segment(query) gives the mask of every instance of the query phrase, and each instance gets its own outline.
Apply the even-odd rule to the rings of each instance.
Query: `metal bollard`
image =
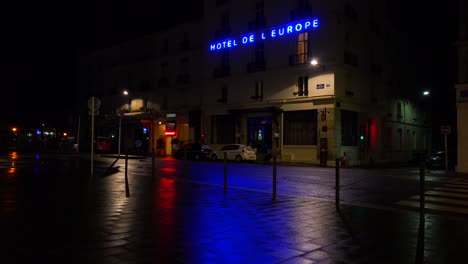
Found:
[[[420,168],[420,219],[421,217],[420,221],[423,221],[424,219],[425,207],[425,164],[422,162],[421,161]]]
[[[224,193],[226,193],[227,189],[227,152],[224,152]]]
[[[425,233],[425,166],[424,162],[421,162],[420,167],[420,216],[419,229],[417,247],[416,259],[416,263],[424,263]]]
[[[125,157],[125,185],[126,197],[130,197],[130,193],[128,181],[128,154],[126,154]]]
[[[188,148],[184,147],[184,169],[183,173],[185,177],[186,176],[188,175],[187,160],[187,149]]]
[[[155,175],[155,151],[153,147],[152,150],[152,177],[154,181]]]
[[[335,207],[338,212],[340,209],[339,201],[340,199],[340,167],[339,169],[340,163],[340,158],[336,158],[335,175]]]
[[[277,156],[275,155],[273,155],[273,201],[276,201],[276,196],[277,192],[276,188],[277,178]]]

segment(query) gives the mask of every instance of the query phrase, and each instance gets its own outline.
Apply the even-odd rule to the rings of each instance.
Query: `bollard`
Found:
[[[416,259],[416,263],[424,263],[425,233],[425,166],[424,162],[421,162],[420,167],[420,216],[419,229],[417,247]]]
[[[276,193],[277,173],[277,157],[274,153],[273,158],[273,201],[276,201]]]
[[[187,162],[187,149],[188,148],[184,147],[184,169],[183,173],[185,177],[186,176],[188,175]]]
[[[339,205],[340,193],[340,167],[339,169],[340,162],[340,158],[336,158],[335,175],[335,207],[338,212],[340,209]]]
[[[130,197],[130,193],[128,181],[128,154],[126,154],[125,157],[125,185],[126,197]]]
[[[153,147],[152,149],[152,177],[154,181],[155,178],[155,151]]]
[[[227,189],[227,152],[224,152],[224,193],[226,193]]]
[[[424,162],[421,162],[420,167],[420,221],[424,221],[425,205],[425,166]]]

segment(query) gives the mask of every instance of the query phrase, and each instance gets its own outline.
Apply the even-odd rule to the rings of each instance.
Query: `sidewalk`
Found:
[[[12,243],[4,242],[0,255],[3,263],[158,263],[380,263],[415,263],[418,234],[419,216],[416,212],[384,210],[342,205],[340,214],[336,212],[334,203],[307,198],[299,198],[280,196],[273,203],[271,194],[230,188],[224,194],[222,186],[198,184],[180,176],[176,170],[166,169],[154,180],[149,173],[129,173],[130,198],[125,196],[124,172],[96,178],[87,193],[81,192],[76,201],[71,200],[77,193],[64,190],[62,195],[53,195],[48,199],[62,201],[51,207],[41,207],[27,214],[32,221],[26,229],[18,222],[1,222],[13,234],[3,233],[4,239],[15,236]],[[468,255],[468,219],[427,215],[425,227],[425,249],[426,263],[464,263]],[[41,196],[37,203],[48,204]],[[74,176],[82,172],[70,170]],[[73,180],[69,181],[66,186],[72,186]]]
[[[82,229],[81,256],[85,256],[83,263],[101,262],[106,263],[414,263],[416,254],[419,219],[419,213],[388,211],[360,207],[342,206],[341,213],[337,213],[333,203],[311,199],[285,197],[279,196],[274,203],[269,194],[229,188],[224,195],[222,186],[215,186],[195,184],[183,179],[176,180],[174,173],[169,171],[153,182],[150,176],[132,175],[129,180],[132,192],[130,199],[125,197],[123,189],[115,189],[115,185],[122,185],[122,176],[105,178],[112,190],[102,185],[97,190],[97,202],[93,208],[87,222]],[[426,263],[458,263],[468,257],[466,241],[468,237],[467,219],[446,218],[429,214],[426,218],[425,247]]]

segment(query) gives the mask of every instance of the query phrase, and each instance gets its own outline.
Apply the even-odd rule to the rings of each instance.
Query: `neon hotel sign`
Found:
[[[319,21],[316,17],[312,19],[304,20],[272,28],[268,30],[255,33],[251,33],[244,35],[239,38],[233,38],[227,39],[220,41],[216,41],[209,44],[210,51],[215,51],[234,48],[238,46],[246,45],[254,43],[258,41],[263,41],[269,39],[275,39],[283,37],[289,35],[306,31],[311,29],[315,29],[319,27]]]

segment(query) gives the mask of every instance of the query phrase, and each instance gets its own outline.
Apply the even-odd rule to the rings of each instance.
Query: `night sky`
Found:
[[[55,1],[23,1],[19,3],[2,3],[0,11],[1,55],[2,89],[1,120],[11,122],[37,120],[55,120],[59,122],[76,110],[68,106],[74,103],[75,78],[77,58],[93,50],[116,44],[127,39],[132,39],[159,30],[184,19],[189,19],[202,11],[202,7],[195,4],[203,1],[170,1],[162,5],[162,1],[129,1],[125,4],[113,1]],[[408,40],[408,46],[415,58],[419,58],[417,75],[421,78],[420,85],[431,89],[435,99],[434,103],[447,109],[436,113],[434,121],[449,119],[455,120],[454,112],[455,54],[454,46],[456,23],[455,1],[419,1],[425,5],[419,5],[410,1],[389,1],[395,3],[393,10],[394,18],[402,29],[412,34]]]
[[[64,122],[67,116],[76,112],[71,106],[75,104],[74,94],[76,79],[76,66],[79,57],[94,50],[117,44],[122,41],[139,37],[146,34],[160,30],[185,19],[189,20],[202,11],[202,6],[194,6],[198,1],[175,1],[129,1],[125,3],[114,1],[57,1],[27,1],[2,3],[0,10],[0,40],[0,64],[2,75],[1,83],[2,87],[1,121],[9,123],[18,123],[43,122],[43,120],[51,120],[59,125]]]

